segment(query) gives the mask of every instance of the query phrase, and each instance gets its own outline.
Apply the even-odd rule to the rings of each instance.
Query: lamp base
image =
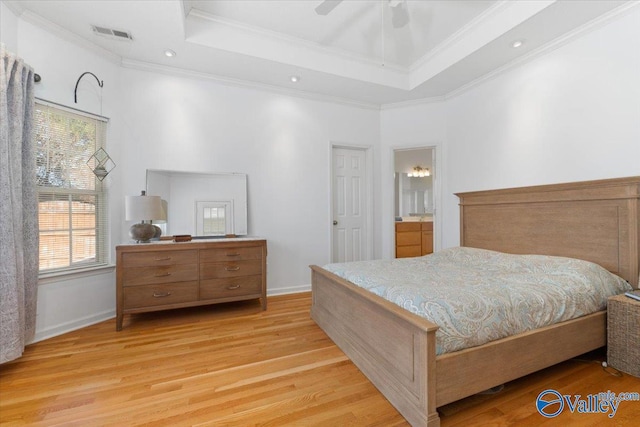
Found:
[[[162,230],[159,226],[155,225],[153,225],[154,229],[155,229],[155,233],[153,237],[153,239],[157,239],[156,240],[160,238],[162,234]]]
[[[154,237],[157,231],[155,226],[151,224],[143,223],[135,224],[130,227],[129,233],[130,237],[138,243],[149,243],[150,239]]]

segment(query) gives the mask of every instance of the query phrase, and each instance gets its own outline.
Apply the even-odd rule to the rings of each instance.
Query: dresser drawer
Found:
[[[421,222],[421,229],[423,232],[426,231],[433,231],[433,222],[429,221],[424,221],[426,222]]]
[[[421,229],[421,223],[417,221],[411,221],[409,222],[396,222],[395,225],[396,232],[403,232],[420,231]]]
[[[266,286],[266,268],[267,242],[263,239],[235,239],[231,241],[223,239],[213,239],[180,243],[168,243],[130,244],[116,246],[116,331],[122,330],[124,315],[134,313],[254,299],[259,299],[263,310],[267,309]]]
[[[236,277],[218,279],[212,279],[202,280],[200,284],[200,300],[213,299],[232,298],[237,296],[258,295],[262,294],[262,276],[258,275],[254,276]]]
[[[228,248],[221,248],[201,250],[200,253],[200,262],[220,262],[240,260],[258,260],[262,258],[262,247],[239,247],[237,248],[232,247]]]
[[[423,231],[422,234],[422,250],[421,255],[425,255],[433,253],[433,232],[431,231]]]
[[[124,289],[124,309],[130,309],[154,306],[167,305],[195,301],[198,299],[198,281],[173,283],[153,285],[149,285],[129,287]]]
[[[396,246],[420,245],[421,245],[421,232],[400,232],[396,234]]]
[[[262,274],[262,260],[245,260],[243,261],[234,261],[219,263],[204,263],[200,264],[200,280],[206,279],[221,278],[257,275]]]
[[[177,282],[191,281],[198,280],[198,268],[196,263],[184,264],[159,266],[139,267],[135,267],[124,269],[123,274],[123,286],[133,286]]]
[[[400,246],[396,248],[396,258],[415,257],[421,256],[422,255],[421,250],[421,245],[416,245],[418,246]]]
[[[198,257],[197,250],[181,250],[179,251],[152,251],[146,252],[124,253],[122,256],[123,267],[160,266],[193,263],[197,263]]]

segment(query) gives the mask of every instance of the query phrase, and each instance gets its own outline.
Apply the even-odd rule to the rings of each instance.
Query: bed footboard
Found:
[[[312,300],[311,317],[409,422],[413,426],[437,427],[441,422],[436,409],[435,380],[435,339],[436,325],[354,285],[316,266],[312,266]]]

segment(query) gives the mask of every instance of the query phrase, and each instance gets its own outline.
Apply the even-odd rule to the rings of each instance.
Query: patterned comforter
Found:
[[[479,249],[458,247],[446,249],[424,257],[328,264],[323,268],[438,325],[436,353],[441,354],[480,345],[495,340],[589,314],[606,308],[607,297],[633,289],[624,280],[594,263],[568,258],[537,255],[515,255]]]

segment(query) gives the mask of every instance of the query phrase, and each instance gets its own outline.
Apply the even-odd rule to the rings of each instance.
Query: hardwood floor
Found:
[[[65,426],[204,426],[249,425],[272,426],[404,426],[409,425],[309,317],[310,293],[269,298],[269,309],[264,313],[256,301],[126,316],[122,332],[115,332],[115,319],[28,346],[23,358],[0,366],[0,425]],[[640,402],[622,402],[614,419],[601,414],[572,414],[565,410],[558,418],[546,419],[537,413],[534,400],[541,391],[552,388],[564,394],[594,394],[607,391],[622,392],[640,391],[640,379],[627,375],[614,378],[593,362],[569,361],[505,385],[505,391],[491,395],[477,395],[441,408],[442,426],[575,425],[633,425],[640,416]],[[603,354],[591,354],[584,357],[602,360]]]

